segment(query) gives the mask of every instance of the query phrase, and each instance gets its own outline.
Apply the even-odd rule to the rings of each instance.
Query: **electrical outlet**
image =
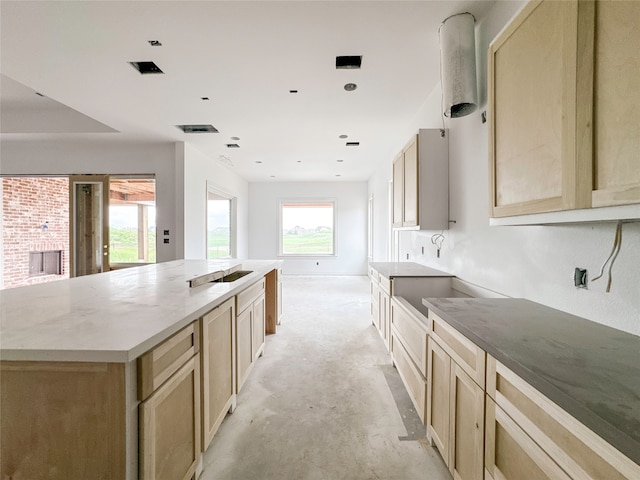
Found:
[[[587,273],[587,269],[581,269],[583,268],[576,267],[574,271],[574,286],[577,288],[587,288],[588,278]]]

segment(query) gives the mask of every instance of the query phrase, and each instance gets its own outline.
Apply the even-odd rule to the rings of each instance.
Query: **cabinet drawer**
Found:
[[[396,335],[392,335],[391,342],[391,354],[398,372],[406,388],[419,416],[423,423],[426,421],[427,383],[425,379],[415,366],[401,343],[398,339]]]
[[[543,395],[488,354],[487,359],[487,393],[517,424],[573,478],[598,480],[605,478],[609,480],[634,479],[640,478],[640,467],[600,437]]]
[[[138,358],[138,399],[143,400],[161,385],[182,366],[185,362],[199,351],[199,329],[197,321],[189,325],[159,345]]]
[[[466,373],[483,389],[485,385],[485,363],[486,353],[479,347],[469,340],[446,322],[430,310],[429,315],[431,333],[438,343]]]
[[[427,377],[427,342],[429,330],[427,325],[414,316],[414,314],[409,310],[410,306],[403,297],[393,297],[391,300],[391,320],[392,326],[410,357],[421,373],[423,377]]]
[[[263,277],[262,279],[250,286],[246,289],[237,295],[237,312],[239,313],[245,310],[256,298],[265,293],[265,281]]]
[[[381,275],[379,277],[379,281],[380,287],[383,291],[389,295],[391,295],[392,294],[391,289],[391,280]]]
[[[369,267],[369,276],[371,281],[376,283],[379,282],[379,274],[376,270],[371,267]]]
[[[532,440],[487,394],[486,399],[485,451],[485,480],[519,480],[523,479],[532,480],[570,480],[570,477]]]

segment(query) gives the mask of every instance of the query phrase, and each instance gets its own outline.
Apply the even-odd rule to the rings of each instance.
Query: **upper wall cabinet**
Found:
[[[393,228],[400,228],[428,230],[441,230],[448,229],[449,216],[448,207],[448,140],[446,131],[434,129],[421,129],[408,143],[401,153],[397,156],[393,163]]]
[[[640,108],[640,87],[637,73],[640,67],[640,2],[568,1],[532,0],[491,44],[489,51],[490,156],[492,188],[492,216],[497,217],[605,206],[640,203]]]

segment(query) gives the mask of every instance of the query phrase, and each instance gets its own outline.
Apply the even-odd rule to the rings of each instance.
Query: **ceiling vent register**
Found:
[[[217,129],[211,125],[199,124],[193,124],[191,125],[177,125],[177,128],[181,129],[185,133],[218,133]]]

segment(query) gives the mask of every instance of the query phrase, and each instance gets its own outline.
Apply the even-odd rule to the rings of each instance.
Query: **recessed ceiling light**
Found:
[[[162,46],[162,43],[158,40],[148,40],[148,43],[152,46]]]
[[[205,101],[209,101],[210,100],[209,97],[201,97],[201,100]]]
[[[353,91],[357,89],[357,85],[354,83],[348,83],[344,85],[344,89],[347,91]]]
[[[229,138],[234,141],[239,141],[240,139],[239,137],[235,136]]]
[[[264,162],[260,161],[255,161],[256,164],[261,164]]]
[[[150,61],[141,61],[139,62],[129,62],[138,72],[144,75],[147,74],[162,74],[164,73],[154,62]]]
[[[289,93],[293,94],[297,94],[298,92],[299,91],[295,89],[291,89],[290,88]]]
[[[344,162],[344,160],[340,159],[338,159],[337,162],[340,163]]]
[[[211,125],[197,124],[193,124],[191,125],[177,125],[177,128],[181,129],[185,133],[218,133],[217,129]]]
[[[299,161],[298,159],[297,163],[301,163],[300,159]]]
[[[239,144],[235,143],[231,144],[226,144],[227,148],[240,148]]]
[[[344,139],[348,138],[348,135],[344,134],[340,135],[339,134],[339,138]]]
[[[336,69],[361,69],[362,56],[336,56]]]
[[[339,174],[334,175],[337,177],[341,177],[341,175]]]
[[[270,178],[276,178],[276,176],[274,175],[270,175]]]
[[[360,143],[358,142],[346,142],[346,146],[359,146]]]

